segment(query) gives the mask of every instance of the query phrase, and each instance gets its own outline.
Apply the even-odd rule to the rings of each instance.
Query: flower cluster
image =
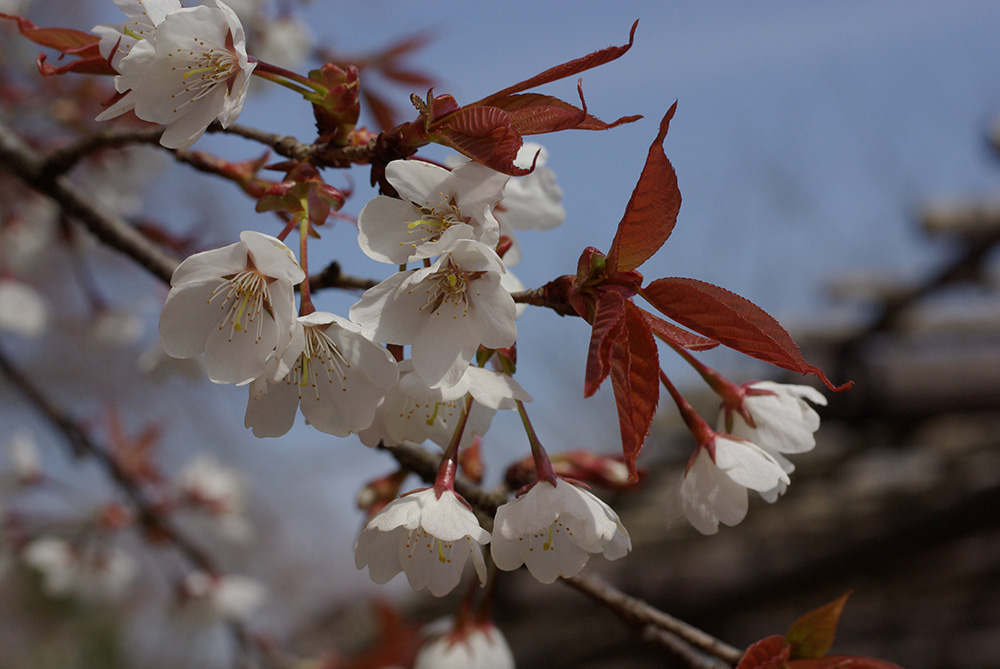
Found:
[[[183,8],[178,0],[114,0],[129,18],[120,25],[101,24],[93,30],[100,36],[100,52],[117,72],[114,85],[121,97],[96,118],[103,121],[131,111],[141,119],[168,126],[160,139],[162,145],[169,148],[185,148],[193,144],[216,119],[226,128],[236,120],[244,104],[249,78],[256,65],[248,60],[243,27],[235,12],[219,0],[214,7],[202,6]]]

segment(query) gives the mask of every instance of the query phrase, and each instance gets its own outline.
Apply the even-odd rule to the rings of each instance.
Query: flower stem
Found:
[[[667,343],[687,362],[695,369],[710,388],[723,400],[723,404],[728,407],[737,407],[741,405],[745,393],[743,388],[735,384],[715,370],[709,367],[697,359],[686,349],[668,341]]]
[[[300,215],[299,227],[300,247],[300,265],[305,275],[300,290],[300,316],[304,316],[315,312],[315,308],[311,300],[307,250],[309,227],[309,220],[307,215]]]
[[[446,491],[453,491],[455,477],[457,469],[457,458],[459,446],[467,423],[473,400],[471,394],[467,394],[461,415],[450,442],[442,458],[434,486],[435,492],[438,499]]]
[[[685,423],[696,439],[699,445],[707,445],[713,443],[716,433],[679,392],[663,371],[659,369],[659,378],[674,400]]]
[[[538,479],[546,481],[552,485],[556,485],[557,479],[550,461],[545,450],[537,436],[529,419],[522,400],[515,400],[523,424],[529,441]]]
[[[294,72],[262,61],[250,58],[256,64],[253,75],[283,86],[301,94],[308,99],[323,95],[326,91],[325,87],[303,75]]]

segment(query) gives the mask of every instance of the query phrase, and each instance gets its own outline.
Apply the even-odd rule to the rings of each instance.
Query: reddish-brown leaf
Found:
[[[47,57],[46,53],[40,53],[36,59],[36,63],[40,73],[44,77],[66,74],[72,72],[80,74],[103,75],[113,75],[117,74],[106,59],[100,56],[75,59],[61,66],[54,66],[47,63]]]
[[[603,291],[597,303],[592,326],[592,333],[586,366],[585,389],[585,397],[590,397],[599,387],[610,371],[612,342],[621,334],[624,327],[625,301],[618,291]]]
[[[738,665],[736,669],[778,669],[784,666],[789,656],[789,644],[783,637],[775,635],[758,641],[749,647]]]
[[[642,116],[625,116],[611,123],[607,123],[588,113],[585,104],[582,109],[553,96],[534,93],[523,93],[492,99],[491,104],[510,113],[513,123],[513,127],[523,135],[550,133],[568,129],[605,130],[640,119]]]
[[[827,654],[832,646],[841,614],[850,592],[827,604],[808,612],[795,621],[790,627],[785,637],[791,645],[790,657],[794,659],[805,658],[818,658]]]
[[[28,39],[40,45],[56,49],[65,53],[75,53],[85,57],[98,55],[97,46],[100,39],[97,35],[67,28],[52,27],[48,28],[40,28],[28,19],[10,14],[0,13],[0,18],[15,20],[22,35]],[[93,47],[93,52],[86,47]]]
[[[481,100],[477,104],[492,105],[494,99],[521,92],[540,85],[572,76],[612,61],[624,55],[632,46],[635,31],[638,20],[631,27],[628,45],[609,47],[551,68],[535,76],[497,92]]]
[[[639,310],[655,336],[685,349],[699,351],[712,349],[719,345],[718,341],[692,333],[643,310]]]
[[[675,172],[662,147],[672,118],[676,109],[676,101],[662,119],[658,133],[648,152],[647,160],[620,222],[608,256],[608,265],[612,271],[627,271],[637,268],[657,251],[669,237],[675,225],[681,202],[681,197]]]
[[[635,463],[650,429],[658,402],[659,384],[659,368],[657,347],[651,332],[639,309],[630,301],[625,301],[624,331],[612,341],[611,354],[611,378],[618,411],[624,459],[629,472],[629,481],[639,480]]]
[[[700,334],[717,340],[727,346],[750,356],[792,371],[813,374],[831,389],[837,391],[849,388],[852,384],[848,383],[838,387],[833,385],[822,370],[806,362],[795,342],[776,320],[752,302],[723,288],[694,279],[674,277],[655,280],[639,292],[646,300],[667,317]]]
[[[855,656],[828,656],[824,657],[794,660],[789,662],[787,666],[791,669],[903,669],[898,665],[887,661],[871,658]]]
[[[532,170],[517,167],[513,162],[523,142],[519,133],[513,128],[510,115],[504,110],[494,107],[478,106],[480,107],[463,107],[449,114],[439,122],[436,122],[430,134],[434,141],[450,146],[470,158],[500,172],[514,176],[522,176]]]

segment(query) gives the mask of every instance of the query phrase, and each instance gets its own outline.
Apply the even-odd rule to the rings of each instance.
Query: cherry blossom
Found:
[[[0,332],[7,332],[29,337],[35,337],[45,332],[49,319],[49,311],[44,299],[35,289],[24,283],[11,279],[2,279],[0,283]]]
[[[684,515],[697,530],[704,534],[717,534],[719,522],[733,527],[743,520],[748,510],[747,488],[760,492],[772,491],[781,484],[788,485],[789,479],[781,465],[765,450],[750,441],[719,434],[708,445],[699,446],[688,466],[680,486],[670,494],[667,510],[668,521],[672,521]]]
[[[206,617],[229,621],[245,621],[261,606],[266,597],[266,588],[259,582],[254,579],[237,575],[214,575],[199,571],[187,574],[181,584],[181,592],[188,605],[200,608]]]
[[[375,583],[385,584],[403,570],[413,590],[419,591],[427,588],[435,596],[444,596],[459,583],[466,561],[471,558],[481,584],[486,582],[486,568],[481,546],[490,541],[490,534],[480,526],[474,514],[457,494],[450,490],[444,490],[440,496],[431,488],[408,494],[391,502],[369,521],[357,540],[354,562],[359,570],[368,565],[370,576]]]
[[[358,325],[331,313],[315,312],[298,319],[290,342],[281,356],[271,359],[276,370],[272,378],[260,377],[251,384],[245,422],[257,437],[276,437],[287,433],[294,421],[296,409],[300,408],[307,421],[318,430],[341,437],[364,430],[372,424],[377,404],[397,380],[396,361],[387,350],[362,336]]]
[[[571,577],[578,573],[594,553],[602,553],[609,561],[621,558],[631,550],[631,540],[617,514],[606,504],[587,490],[557,478],[555,484],[542,480],[498,509],[495,519],[491,549],[493,559],[498,568],[508,571],[515,570],[524,564],[535,578],[543,583],[552,583],[559,577]]]
[[[225,128],[234,122],[242,109],[250,76],[255,66],[246,54],[244,30],[236,14],[220,0],[216,0],[216,7],[201,6],[181,9],[167,13],[151,32],[135,43],[117,65],[116,89],[125,95],[97,117],[99,121],[113,118],[131,110],[141,119],[168,125],[159,142],[167,148],[186,148],[193,144],[216,118]]]
[[[99,49],[102,57],[109,59],[112,67],[118,72],[121,60],[131,52],[133,46],[141,40],[150,38],[158,26],[168,14],[180,10],[182,6],[179,0],[115,0],[115,4],[128,16],[126,21],[117,25],[105,23],[94,27],[91,31],[100,36]]]
[[[376,419],[370,428],[359,433],[363,443],[373,448],[381,442],[388,445],[398,445],[405,442],[418,443],[430,439],[444,448],[449,444],[464,406],[463,398],[470,393],[474,398],[460,444],[464,448],[472,443],[476,435],[485,435],[497,410],[512,410],[516,408],[515,400],[531,401],[530,395],[510,376],[502,373],[471,366],[454,386],[429,387],[415,371],[412,360],[407,359],[399,363],[399,380],[397,385],[388,392],[376,411]]]
[[[243,231],[240,242],[219,249],[198,253],[188,258],[179,265],[171,280],[171,289],[161,314],[159,326],[164,350],[174,358],[192,358],[204,352],[208,376],[215,383],[247,384],[263,374],[266,363],[279,346],[282,350],[290,339],[295,319],[293,286],[304,280],[304,274],[288,248],[274,237],[251,231]]]
[[[7,441],[6,445],[8,461],[18,482],[28,484],[38,481],[43,475],[41,456],[33,432],[23,428],[16,431]]]
[[[465,669],[472,667],[479,669],[514,669],[515,663],[511,649],[503,634],[492,623],[488,622],[469,625],[434,638],[425,643],[418,652],[415,660],[414,669]]]
[[[213,521],[221,535],[225,538],[236,543],[244,543],[253,537],[253,529],[245,515],[245,507],[246,487],[243,478],[234,470],[219,464],[213,457],[202,455],[192,460],[182,471],[178,479],[178,486],[182,501],[190,507]]]
[[[362,326],[362,334],[378,342],[412,346],[411,355],[416,371],[430,387],[455,385],[461,378],[478,347],[500,348],[512,345],[516,339],[515,304],[509,293],[501,285],[501,276],[505,269],[499,257],[482,243],[463,238],[429,267],[395,274],[367,291],[350,310],[350,319]]]
[[[402,199],[380,195],[366,205],[358,217],[359,245],[368,256],[379,261],[399,265],[411,260],[436,256],[450,249],[459,239],[474,239],[494,249],[499,241],[499,227],[491,209],[503,196],[504,187],[509,177],[477,163],[469,162],[451,171],[422,161],[396,160],[386,166],[386,178],[397,191]]]
[[[58,537],[43,537],[34,540],[24,548],[22,555],[24,562],[41,573],[43,591],[50,597],[62,597],[74,595],[89,599],[114,599],[120,597],[137,574],[138,568],[134,559],[127,553],[116,548],[95,544],[78,546]]]

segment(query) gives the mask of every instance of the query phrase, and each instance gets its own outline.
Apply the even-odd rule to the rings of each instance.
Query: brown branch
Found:
[[[569,585],[584,594],[605,605],[626,622],[642,632],[650,625],[674,635],[690,645],[733,666],[737,665],[743,655],[742,651],[672,616],[653,607],[644,601],[626,594],[615,588],[592,573],[581,573],[573,577],[563,580]]]

